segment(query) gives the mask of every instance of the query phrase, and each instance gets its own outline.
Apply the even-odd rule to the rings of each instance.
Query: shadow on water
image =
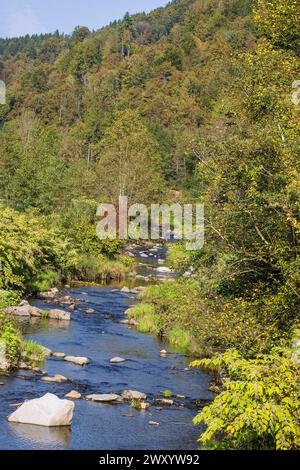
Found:
[[[121,287],[125,285],[113,283],[105,286],[87,285],[64,290],[62,294],[76,298],[76,308],[71,314],[71,322],[62,322],[37,319],[21,321],[21,327],[26,338],[48,347],[53,351],[75,356],[87,356],[90,360],[90,365],[82,367],[51,357],[43,365],[49,375],[61,374],[68,378],[67,382],[59,384],[43,383],[40,376],[22,370],[0,380],[3,384],[0,388],[0,449],[147,449],[152,450],[197,449],[197,440],[200,430],[191,423],[196,413],[195,400],[209,401],[212,397],[209,391],[209,376],[201,371],[188,369],[189,358],[173,350],[154,336],[140,333],[122,322],[126,308],[136,302],[136,296],[131,292],[122,292]],[[114,406],[96,404],[85,400],[76,401],[72,428],[45,428],[37,426],[8,424],[7,417],[12,411],[11,404],[39,397],[49,392],[62,398],[73,389],[78,391],[84,396],[95,393],[121,393],[126,389],[137,390],[146,393],[152,405],[148,411],[142,412],[132,411],[129,402]],[[125,283],[128,287],[156,284],[175,274],[158,269],[163,266],[166,250],[161,248],[148,249],[134,246],[132,253],[141,264],[138,269],[138,279],[130,285]],[[175,395],[182,395],[187,398],[175,399],[175,405],[159,409],[155,401],[164,390],[169,390]],[[68,308],[44,303],[40,300],[31,302],[43,308]],[[110,359],[116,356],[124,357],[127,362],[117,365],[110,364]],[[173,353],[161,358],[159,353],[161,349],[167,349]],[[159,427],[148,426],[149,420],[159,422]],[[87,314],[86,309],[94,309],[94,314]]]

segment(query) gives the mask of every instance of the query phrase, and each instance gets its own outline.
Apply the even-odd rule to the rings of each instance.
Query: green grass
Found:
[[[30,341],[24,341],[23,340],[21,350],[22,348],[22,358],[26,364],[33,366],[35,366],[41,364],[45,359],[46,355],[43,347],[34,342]]]
[[[60,284],[61,280],[61,275],[58,271],[52,270],[46,270],[48,271],[43,271],[37,274],[36,278],[33,280],[35,281],[30,284],[30,289],[34,292],[42,292],[47,291],[53,287],[54,287]]]
[[[74,268],[74,273],[75,277],[79,280],[83,280],[89,282],[97,282],[106,281],[111,279],[115,279],[120,280],[124,279],[126,274],[129,270],[129,267],[124,263],[120,261],[116,260],[111,260],[102,255],[95,256],[88,254],[83,254],[77,259],[76,264]]]
[[[191,337],[190,333],[186,330],[179,326],[174,326],[167,332],[168,341],[173,345],[180,349],[181,351],[188,352],[192,349],[191,344]]]
[[[147,314],[139,320],[137,327],[138,331],[142,332],[143,333],[151,333],[157,335],[159,335],[160,331],[159,324],[159,316],[156,314]]]

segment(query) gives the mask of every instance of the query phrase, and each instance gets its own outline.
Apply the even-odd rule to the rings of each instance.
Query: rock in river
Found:
[[[67,312],[63,310],[53,309],[48,311],[48,318],[51,319],[58,320],[62,320],[69,321],[71,317],[70,312]]]
[[[77,400],[81,398],[81,394],[79,392],[72,390],[72,391],[65,395],[65,399],[66,398],[74,400]]]
[[[129,390],[125,390],[122,394],[122,398],[126,400],[146,400],[147,396],[146,394],[141,392]]]
[[[89,395],[85,398],[90,401],[106,403],[118,401],[122,401],[122,397],[118,395],[114,394],[91,394],[93,395]]]
[[[52,377],[49,376],[41,378],[41,381],[49,383],[62,383],[67,381],[69,380],[65,377],[61,375],[56,375]]]
[[[71,356],[67,356],[63,358],[65,361],[70,362],[74,364],[82,366],[87,365],[90,363],[89,359],[85,357],[77,357]]]
[[[118,357],[114,357],[116,358],[113,358],[109,361],[113,364],[117,364],[122,363],[126,361],[126,359]]]
[[[8,417],[8,421],[11,422],[44,426],[69,426],[72,422],[74,407],[74,403],[68,400],[61,400],[55,395],[48,393],[40,398],[26,401],[13,413]]]
[[[48,291],[44,292],[40,292],[38,295],[39,298],[44,299],[51,299],[55,298],[55,297],[58,293],[59,292],[57,288],[53,288]]]
[[[66,355],[67,354],[59,352],[56,352],[52,353],[52,356],[56,358],[64,359]]]

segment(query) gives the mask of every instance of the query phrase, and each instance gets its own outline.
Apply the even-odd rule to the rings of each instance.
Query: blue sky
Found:
[[[52,32],[57,29],[61,32],[69,33],[78,25],[83,25],[87,26],[91,29],[97,29],[108,24],[109,22],[122,17],[126,11],[133,13],[144,11],[149,11],[160,6],[167,4],[169,0],[49,0],[0,0],[0,37],[11,37],[29,34]]]

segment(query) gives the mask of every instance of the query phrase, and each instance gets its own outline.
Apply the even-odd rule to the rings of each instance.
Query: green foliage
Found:
[[[10,290],[6,290],[0,289],[0,311],[5,308],[11,306],[16,306],[20,303],[21,299],[21,295],[18,292]]]
[[[291,350],[284,351],[276,350],[270,354],[259,356],[253,360],[246,360],[236,351],[229,351],[212,359],[195,362],[191,365],[221,371],[226,374],[221,393],[215,399],[212,404],[204,408],[194,420],[195,424],[203,423],[207,426],[199,441],[207,448],[271,450],[293,450],[300,448],[300,428],[299,415],[300,397],[297,376],[298,366],[291,360]]]
[[[255,19],[267,37],[269,37],[274,44],[281,47],[293,48],[299,52],[300,36],[299,26],[300,18],[299,6],[297,0],[278,0],[274,1],[266,0],[258,0],[255,12]]]
[[[14,322],[12,320],[8,319],[2,314],[0,314],[0,343],[5,344],[6,355],[6,359],[8,362],[11,369],[16,368],[19,362],[21,351],[21,340],[20,338]]]

